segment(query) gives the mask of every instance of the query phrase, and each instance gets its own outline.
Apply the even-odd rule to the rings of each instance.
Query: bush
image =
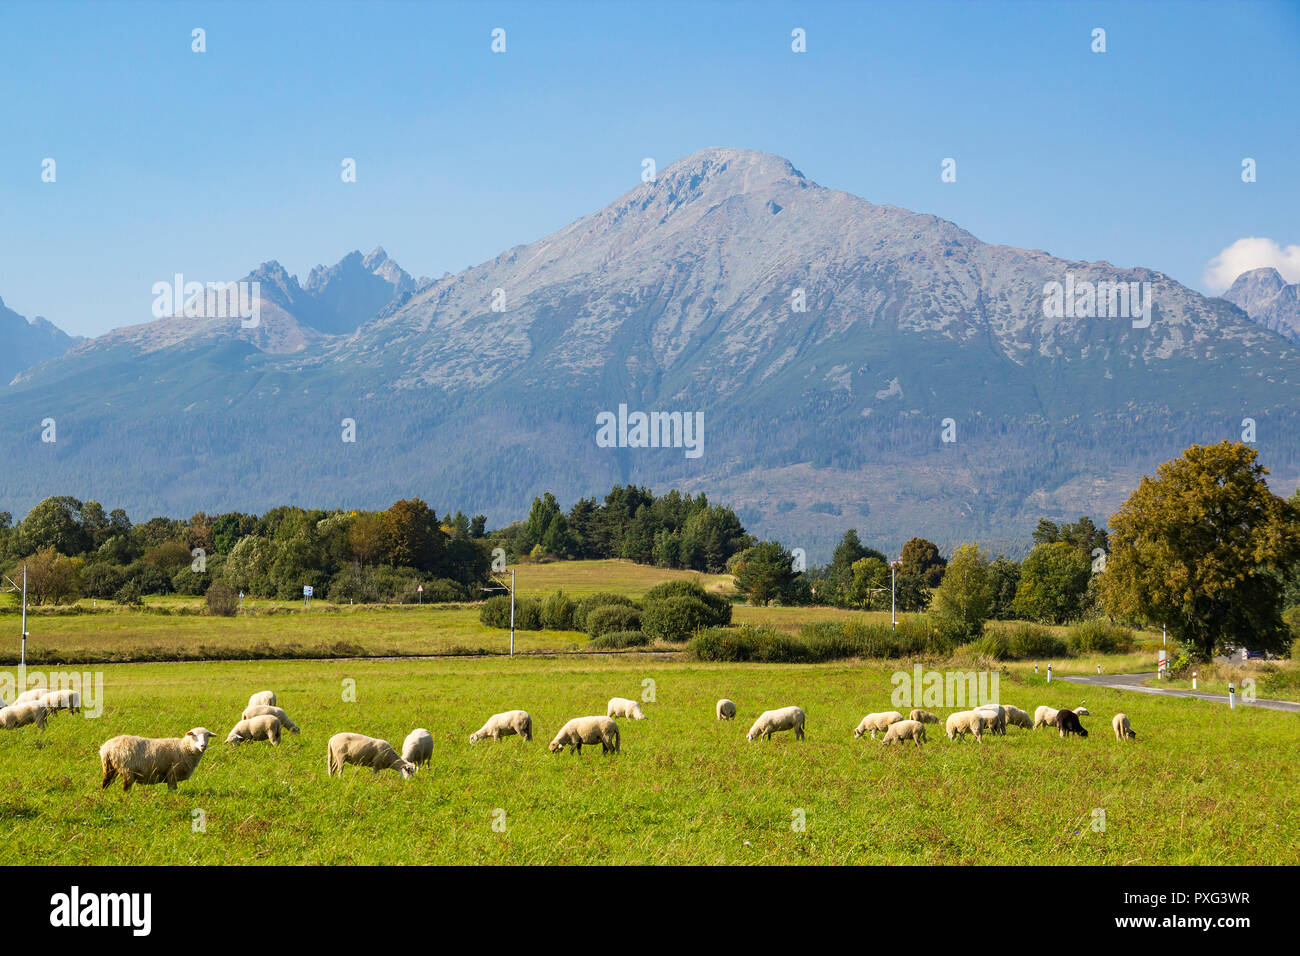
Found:
[[[640,627],[650,638],[671,642],[687,641],[698,629],[715,625],[715,613],[705,602],[694,596],[677,596],[645,601]]]
[[[229,585],[219,581],[211,585],[206,592],[206,603],[210,613],[217,616],[230,617],[235,615],[239,606],[239,599],[237,590]]]
[[[468,590],[465,586],[452,579],[441,578],[424,585],[423,602],[436,604],[464,602],[472,599]]]
[[[612,631],[632,631],[641,629],[641,612],[634,607],[618,604],[611,604],[594,608],[586,616],[586,631],[590,637],[595,638]]]
[[[1125,628],[1109,624],[1101,620],[1093,619],[1070,628],[1067,633],[1066,644],[1070,653],[1077,655],[1091,653],[1111,653],[1127,651],[1133,647],[1133,633]]]
[[[995,661],[1041,659],[1067,656],[1067,644],[1045,628],[1022,622],[1009,627],[989,629],[982,638],[971,645],[974,653],[983,655]]]
[[[689,650],[696,659],[704,661],[791,663],[806,662],[810,660],[808,648],[799,639],[770,627],[745,625],[738,628],[710,628],[702,631],[691,640]]]
[[[649,643],[649,639],[642,631],[609,631],[593,638],[590,642],[590,646],[597,649],[616,649],[637,646],[643,646]]]
[[[623,595],[604,592],[598,592],[581,599],[574,608],[572,623],[572,629],[582,631],[588,631],[586,619],[588,614],[596,608],[613,605],[633,607],[635,602]]]
[[[732,605],[728,599],[720,595],[707,592],[696,580],[682,579],[662,583],[650,589],[641,600],[644,607],[650,602],[676,597],[685,597],[694,598],[704,603],[709,610],[710,616],[707,622],[708,626],[725,626],[731,624],[732,614]]]
[[[543,626],[548,629],[565,631],[574,629],[574,619],[575,603],[568,598],[561,590],[554,593],[545,599],[541,606],[541,614]]]
[[[130,606],[139,606],[143,604],[141,588],[138,578],[132,577],[127,579],[115,594],[114,599],[117,603]]]
[[[509,629],[511,625],[511,599],[509,595],[500,595],[486,599],[480,608],[480,621],[486,626],[503,629]],[[542,626],[541,604],[537,599],[515,598],[515,629],[520,630],[540,630]]]

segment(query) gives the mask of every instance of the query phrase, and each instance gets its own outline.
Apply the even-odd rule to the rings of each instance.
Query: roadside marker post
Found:
[[[1049,662],[1047,666],[1047,682],[1050,683],[1052,678],[1052,664]]]
[[[1158,660],[1157,679],[1162,679],[1166,677],[1168,667],[1167,652],[1163,649],[1158,652]]]
[[[1197,689],[1197,678],[1198,676],[1196,671],[1193,671],[1192,676],[1192,689],[1195,690]]]
[[[1229,684],[1229,705],[1230,709],[1235,709],[1235,685],[1231,682]]]

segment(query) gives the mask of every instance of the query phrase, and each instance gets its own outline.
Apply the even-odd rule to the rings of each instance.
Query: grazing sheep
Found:
[[[109,740],[102,745],[99,752],[103,770],[101,789],[106,788],[119,774],[122,778],[124,793],[135,783],[148,784],[166,783],[169,790],[176,791],[178,783],[189,779],[197,767],[208,745],[208,740],[215,735],[204,727],[190,729],[182,738],[146,738],[129,735],[120,735]]]
[[[938,723],[939,719],[937,715],[921,709],[914,709],[910,711],[908,719],[925,723]]]
[[[602,753],[620,753],[620,731],[615,721],[607,716],[586,716],[572,719],[565,724],[547,747],[553,754],[567,745],[570,749],[570,753],[580,753],[583,744],[594,744],[598,742],[602,745]]]
[[[615,697],[610,699],[607,704],[607,716],[638,720],[648,719],[642,712],[638,702],[628,699]]]
[[[272,706],[277,706],[277,699],[275,693],[271,691],[261,691],[251,695],[248,702],[249,707],[261,705]]]
[[[717,701],[715,708],[717,720],[733,720],[736,716],[737,710],[734,702],[725,698]]]
[[[1117,739],[1121,740],[1128,739],[1136,739],[1136,732],[1132,730],[1129,719],[1126,714],[1121,712],[1114,715],[1112,722],[1112,726]]]
[[[49,692],[47,688],[41,687],[27,690],[17,696],[13,705],[28,703],[39,703],[42,697]]]
[[[791,706],[763,712],[747,732],[747,740],[752,741],[760,737],[769,741],[773,733],[786,730],[794,730],[796,740],[805,740],[805,731],[806,715],[798,706]]]
[[[1055,725],[1058,729],[1060,737],[1064,738],[1073,733],[1086,738],[1089,734],[1082,726],[1077,713],[1070,710],[1060,710],[1057,714]]]
[[[1006,713],[1007,726],[1017,726],[1027,729],[1033,729],[1033,718],[1025,711],[1012,705],[1002,705]]]
[[[530,715],[525,710],[513,710],[493,715],[479,730],[470,735],[469,742],[473,744],[489,737],[498,742],[505,736],[518,735],[527,741],[532,741],[532,721]]]
[[[28,701],[14,704],[0,710],[0,729],[14,729],[31,724],[36,724],[39,729],[44,730],[49,713],[46,707],[39,703]]]
[[[869,732],[873,740],[877,732],[885,732],[889,726],[896,722],[904,719],[902,714],[896,711],[866,714],[854,731],[852,736],[856,739]]]
[[[46,692],[39,702],[49,710],[51,714],[59,710],[65,710],[74,715],[79,713],[81,709],[81,702],[80,695],[75,691],[67,689]]]
[[[997,735],[1005,736],[1007,723],[1007,717],[1005,709],[1001,705],[993,704],[987,704],[975,708],[975,713],[979,714],[984,724],[984,729],[990,730]]]
[[[284,728],[297,735],[301,730],[287,715],[284,710],[278,707],[269,705],[249,705],[242,713],[241,718],[246,720],[257,716],[271,716],[276,718]]]
[[[924,723],[916,720],[904,720],[891,723],[882,740],[883,745],[889,745],[896,741],[912,740],[917,747],[926,742],[926,732]]]
[[[356,733],[343,732],[334,735],[329,739],[327,753],[327,767],[329,776],[342,775],[345,765],[352,764],[362,767],[370,767],[376,776],[382,769],[394,769],[399,771],[403,779],[409,779],[415,771],[414,766],[397,753],[387,741]]]
[[[971,733],[982,745],[982,738],[985,725],[981,716],[974,711],[960,711],[949,715],[946,722],[946,734],[951,741],[964,737],[966,733]]]
[[[405,739],[402,750],[402,758],[417,768],[429,765],[433,750],[433,739],[429,731],[423,728],[419,728],[412,731]]]
[[[273,715],[256,715],[243,719],[237,723],[228,736],[225,742],[229,744],[237,744],[249,741],[268,741],[274,746],[278,746],[281,739],[281,721]]]
[[[1033,730],[1043,726],[1055,726],[1056,722],[1056,718],[1059,711],[1050,707],[1044,705],[1037,708],[1035,712]],[[1073,710],[1076,715],[1083,716],[1090,716],[1089,712],[1086,707],[1081,706]]]

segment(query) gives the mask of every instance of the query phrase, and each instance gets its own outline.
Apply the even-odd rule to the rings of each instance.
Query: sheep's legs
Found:
[[[101,789],[105,789],[110,785],[117,775],[117,771],[111,767],[107,767],[104,771],[103,779],[101,785]]]

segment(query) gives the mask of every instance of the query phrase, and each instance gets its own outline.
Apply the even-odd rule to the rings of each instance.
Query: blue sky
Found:
[[[20,314],[46,316],[72,333],[91,334],[149,319],[153,283],[181,272],[193,280],[233,279],[271,258],[303,278],[312,266],[381,245],[409,272],[437,277],[546,235],[637,185],[643,156],[666,163],[708,145],[747,147],[778,153],[821,184],[952,220],[985,241],[1043,249],[1061,257],[1154,267],[1203,292],[1207,262],[1244,236],[1300,245],[1300,140],[1295,99],[1300,82],[1300,3],[689,3],[651,3],[24,3],[0,3],[0,297]],[[357,159],[358,182],[344,185],[338,174],[344,156]],[[957,159],[957,183],[940,183],[940,161]],[[1258,182],[1241,183],[1242,157],[1258,161]],[[790,31],[806,29],[808,53],[791,53]],[[1089,50],[1094,27],[1107,29],[1107,53]],[[207,53],[190,52],[194,27],[206,29]],[[489,50],[494,27],[507,30],[504,55]],[[40,182],[45,157],[57,162],[57,182]]]

